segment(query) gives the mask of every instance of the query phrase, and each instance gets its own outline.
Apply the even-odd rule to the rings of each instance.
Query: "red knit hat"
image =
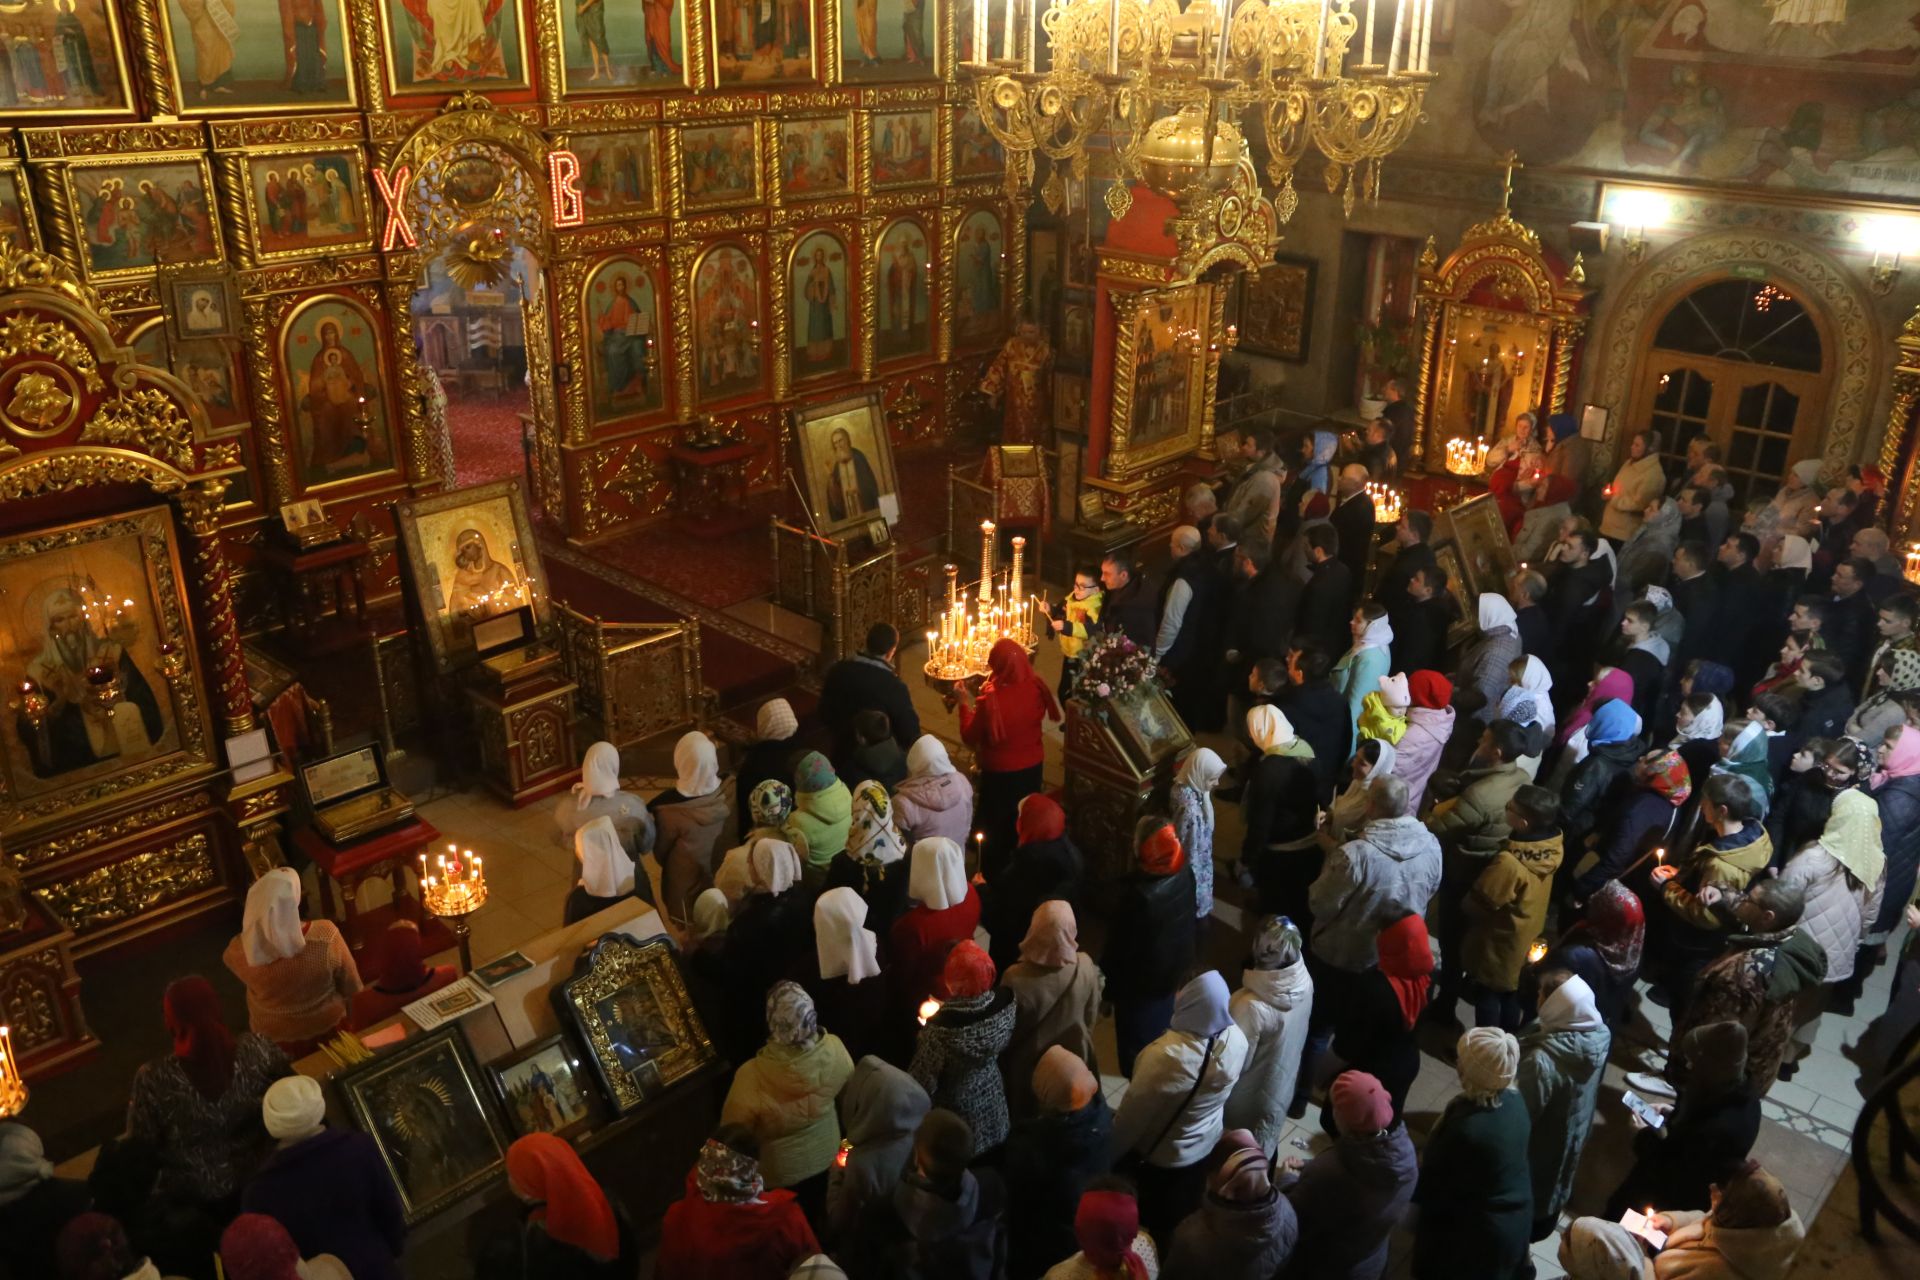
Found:
[[[1335,1078],[1330,1089],[1330,1099],[1335,1120],[1343,1134],[1371,1134],[1387,1129],[1393,1123],[1393,1107],[1391,1098],[1376,1076],[1358,1071],[1346,1071]]]
[[[992,989],[997,977],[997,971],[988,954],[969,938],[955,945],[948,953],[942,972],[942,984],[949,998],[965,998],[979,995]]]
[[[1184,852],[1172,825],[1167,823],[1156,828],[1139,843],[1138,860],[1143,869],[1153,875],[1168,875],[1176,873],[1185,865]]]
[[[1446,677],[1437,672],[1429,670],[1418,670],[1409,674],[1408,681],[1410,698],[1413,706],[1431,709],[1443,708],[1450,704],[1454,687]]]

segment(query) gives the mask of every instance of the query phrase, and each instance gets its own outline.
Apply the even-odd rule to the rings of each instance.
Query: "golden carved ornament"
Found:
[[[14,246],[11,241],[0,236],[0,292],[37,291],[53,293],[92,313],[101,314],[105,312],[99,293],[82,279],[71,265],[58,257],[28,248]]]
[[[294,144],[355,144],[365,141],[367,134],[365,117],[354,114],[328,117],[298,116],[282,116],[264,119],[211,122],[210,128],[214,149],[223,151]]]
[[[329,254],[323,259],[265,265],[237,273],[242,296],[250,298],[272,293],[325,288],[357,282],[379,280],[384,275],[381,255],[369,253]],[[417,278],[417,268],[412,274]]]
[[[210,836],[205,832],[196,832],[184,838],[102,866],[81,875],[40,887],[37,891],[77,935],[143,914],[155,907],[219,885]]]
[[[104,156],[123,157],[139,153],[178,151],[202,152],[206,149],[207,135],[202,124],[189,122],[155,123],[55,128],[30,128],[21,131],[27,159],[39,161]]]
[[[21,310],[0,318],[0,358],[10,359],[29,352],[49,356],[76,370],[87,390],[100,391],[105,387],[90,345],[66,324]]]
[[[205,790],[195,790],[114,819],[87,825],[50,839],[25,842],[9,854],[20,866],[30,868],[80,854],[94,852],[111,843],[199,813],[211,807],[211,797]]]
[[[79,439],[82,444],[101,444],[143,450],[182,471],[193,470],[192,424],[166,392],[150,388],[135,388],[103,403],[82,431]]]

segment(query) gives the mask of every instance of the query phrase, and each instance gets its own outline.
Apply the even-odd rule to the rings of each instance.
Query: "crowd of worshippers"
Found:
[[[1576,1279],[1784,1276],[1805,1231],[1778,1179],[1751,1160],[1764,1094],[1805,1058],[1825,1010],[1850,1011],[1911,906],[1920,847],[1920,612],[1887,558],[1874,476],[1850,473],[1823,493],[1816,463],[1743,511],[1708,445],[1668,477],[1647,436],[1590,505],[1571,494],[1523,423],[1489,480],[1514,533],[1543,540],[1506,585],[1459,616],[1423,511],[1407,512],[1379,569],[1364,463],[1343,464],[1328,432],[1305,437],[1291,466],[1266,432],[1244,432],[1230,486],[1193,494],[1158,583],[1127,556],[1080,570],[1051,627],[1066,673],[1056,690],[1012,641],[993,648],[990,679],[950,704],[973,777],[919,723],[888,625],[826,675],[816,713],[770,699],[727,770],[706,733],[678,740],[674,784],[648,800],[623,789],[618,751],[595,743],[555,820],[579,859],[567,922],[636,896],[651,901],[678,947],[692,999],[730,1071],[720,1116],[658,1229],[653,1275],[702,1278],[1379,1277],[1404,1227],[1415,1277],[1523,1278],[1550,1236]],[[454,976],[424,964],[417,932],[397,923],[367,981],[331,923],[303,918],[298,877],[281,869],[256,882],[224,964],[246,989],[249,1029],[230,1031],[206,977],[174,981],[162,1010],[173,1048],[133,1079],[125,1134],[106,1143],[87,1183],[55,1179],[29,1127],[0,1126],[0,1225],[9,1277],[210,1276],[216,1251],[230,1280],[400,1276],[406,1228],[370,1138],[326,1126],[320,1089],[288,1064],[341,1027],[367,1027]],[[1079,848],[1041,778],[1045,744],[1087,645],[1115,630],[1153,651],[1197,745],[1120,848]],[[634,1278],[651,1237],[562,1140],[539,1133],[513,1143],[505,1171],[521,1217],[476,1221],[476,1277]],[[1608,1060],[1634,1068],[1633,1160],[1606,1198],[1567,1218]],[[1909,946],[1883,1015],[1852,1053],[1867,1079],[1920,1013],[1920,959]],[[1406,1118],[1425,1038],[1459,1080],[1417,1152]],[[1202,966],[1217,887],[1252,908],[1237,973]],[[1670,1035],[1621,1042],[1642,1000],[1670,1009]],[[1218,806],[1239,805],[1241,840],[1216,840]],[[1315,1104],[1325,1143],[1286,1137]],[[1095,1024],[1111,1013],[1114,1060],[1096,1050]]]

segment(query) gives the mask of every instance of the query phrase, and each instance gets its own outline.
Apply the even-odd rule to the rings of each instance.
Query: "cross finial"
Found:
[[[1509,148],[1501,158],[1505,171],[1504,176],[1501,214],[1505,216],[1509,215],[1511,198],[1514,188],[1513,180],[1515,171],[1526,167],[1518,158],[1517,152]]]

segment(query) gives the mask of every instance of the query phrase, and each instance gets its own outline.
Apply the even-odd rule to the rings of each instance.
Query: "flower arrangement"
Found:
[[[1080,671],[1073,688],[1072,696],[1090,702],[1116,697],[1156,678],[1157,662],[1150,648],[1138,644],[1121,633],[1113,632],[1095,641],[1085,652]]]

